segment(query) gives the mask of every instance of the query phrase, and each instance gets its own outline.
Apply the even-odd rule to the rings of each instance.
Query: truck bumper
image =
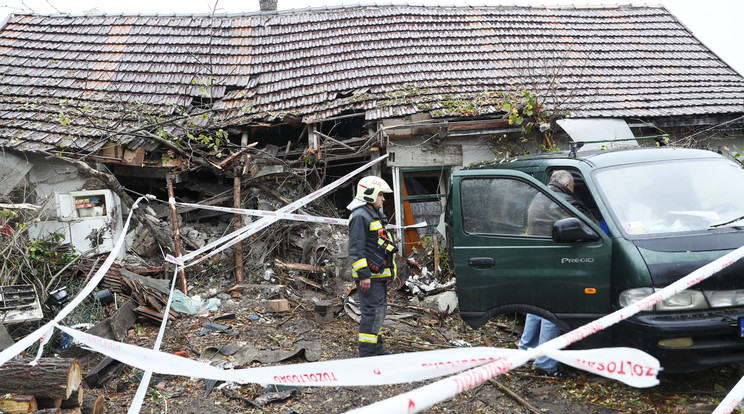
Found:
[[[744,315],[744,308],[667,313],[642,313],[623,321],[613,328],[614,345],[634,347],[643,350],[659,359],[665,372],[691,372],[719,365],[744,361],[744,339],[741,335],[740,320]]]

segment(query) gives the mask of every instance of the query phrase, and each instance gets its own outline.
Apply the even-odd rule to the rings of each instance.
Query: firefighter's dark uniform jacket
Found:
[[[393,254],[397,249],[390,234],[385,227],[387,223],[387,219],[380,212],[376,211],[368,205],[363,205],[353,210],[349,219],[349,256],[352,267],[352,277],[359,280],[370,278],[377,280],[388,280],[396,277],[396,271]],[[381,263],[386,255],[387,263]]]
[[[365,279],[371,279],[369,291],[359,293],[359,301],[361,318],[359,328],[359,357],[381,355],[387,354],[382,345],[381,331],[385,317],[387,305],[387,281],[395,277],[394,253],[397,250],[388,232],[385,228],[387,221],[383,214],[375,210],[369,203],[356,208],[352,211],[349,221],[349,255],[352,266],[352,276],[358,283]]]

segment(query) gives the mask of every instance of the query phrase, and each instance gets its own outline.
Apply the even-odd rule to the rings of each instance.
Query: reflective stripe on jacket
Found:
[[[375,257],[378,244],[382,244],[379,231],[382,231],[385,237],[392,240],[390,233],[384,228],[387,223],[387,219],[368,205],[356,208],[352,212],[348,222],[349,234],[348,250],[352,269],[352,277],[360,279],[372,278],[379,279],[387,279],[394,278],[396,274],[394,259],[391,262],[390,266],[380,270],[379,272],[373,272],[369,266],[368,258]],[[393,249],[387,248],[388,252]]]

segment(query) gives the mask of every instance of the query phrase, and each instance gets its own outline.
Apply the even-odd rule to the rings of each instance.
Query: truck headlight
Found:
[[[739,306],[744,305],[744,290],[727,290],[725,291],[703,291],[704,295],[712,308],[728,307],[733,306]]]
[[[655,305],[655,309],[658,311],[675,311],[684,310],[705,309],[709,308],[708,304],[702,292],[694,290],[684,290],[669,298],[660,302]]]
[[[709,308],[706,298],[702,292],[694,290],[684,290],[654,305],[654,310],[659,311],[675,311],[701,309],[705,309]],[[625,307],[637,302],[654,293],[659,289],[651,288],[637,288],[627,290],[622,292],[619,297],[619,306]],[[651,310],[649,308],[644,310]]]
[[[655,292],[653,288],[637,288],[633,289],[630,289],[622,292],[619,297],[619,305],[622,307],[626,307],[641,300]],[[650,310],[649,308],[644,310]]]

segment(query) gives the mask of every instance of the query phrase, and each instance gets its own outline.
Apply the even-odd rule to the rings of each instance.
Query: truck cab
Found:
[[[476,164],[453,174],[446,212],[447,243],[454,264],[461,318],[475,329],[497,315],[508,313],[532,313],[548,318],[566,332],[641,299],[744,244],[744,172],[740,165],[712,151],[663,147],[613,150],[578,153],[558,152]],[[710,278],[607,330],[586,338],[579,346],[630,346],[644,350],[658,358],[667,372],[693,371],[725,363],[744,361],[744,263],[737,262]],[[565,169],[574,177],[574,194],[586,208],[584,214],[546,186],[551,173]],[[537,198],[558,213],[550,231],[536,231],[528,225],[530,207]]]

